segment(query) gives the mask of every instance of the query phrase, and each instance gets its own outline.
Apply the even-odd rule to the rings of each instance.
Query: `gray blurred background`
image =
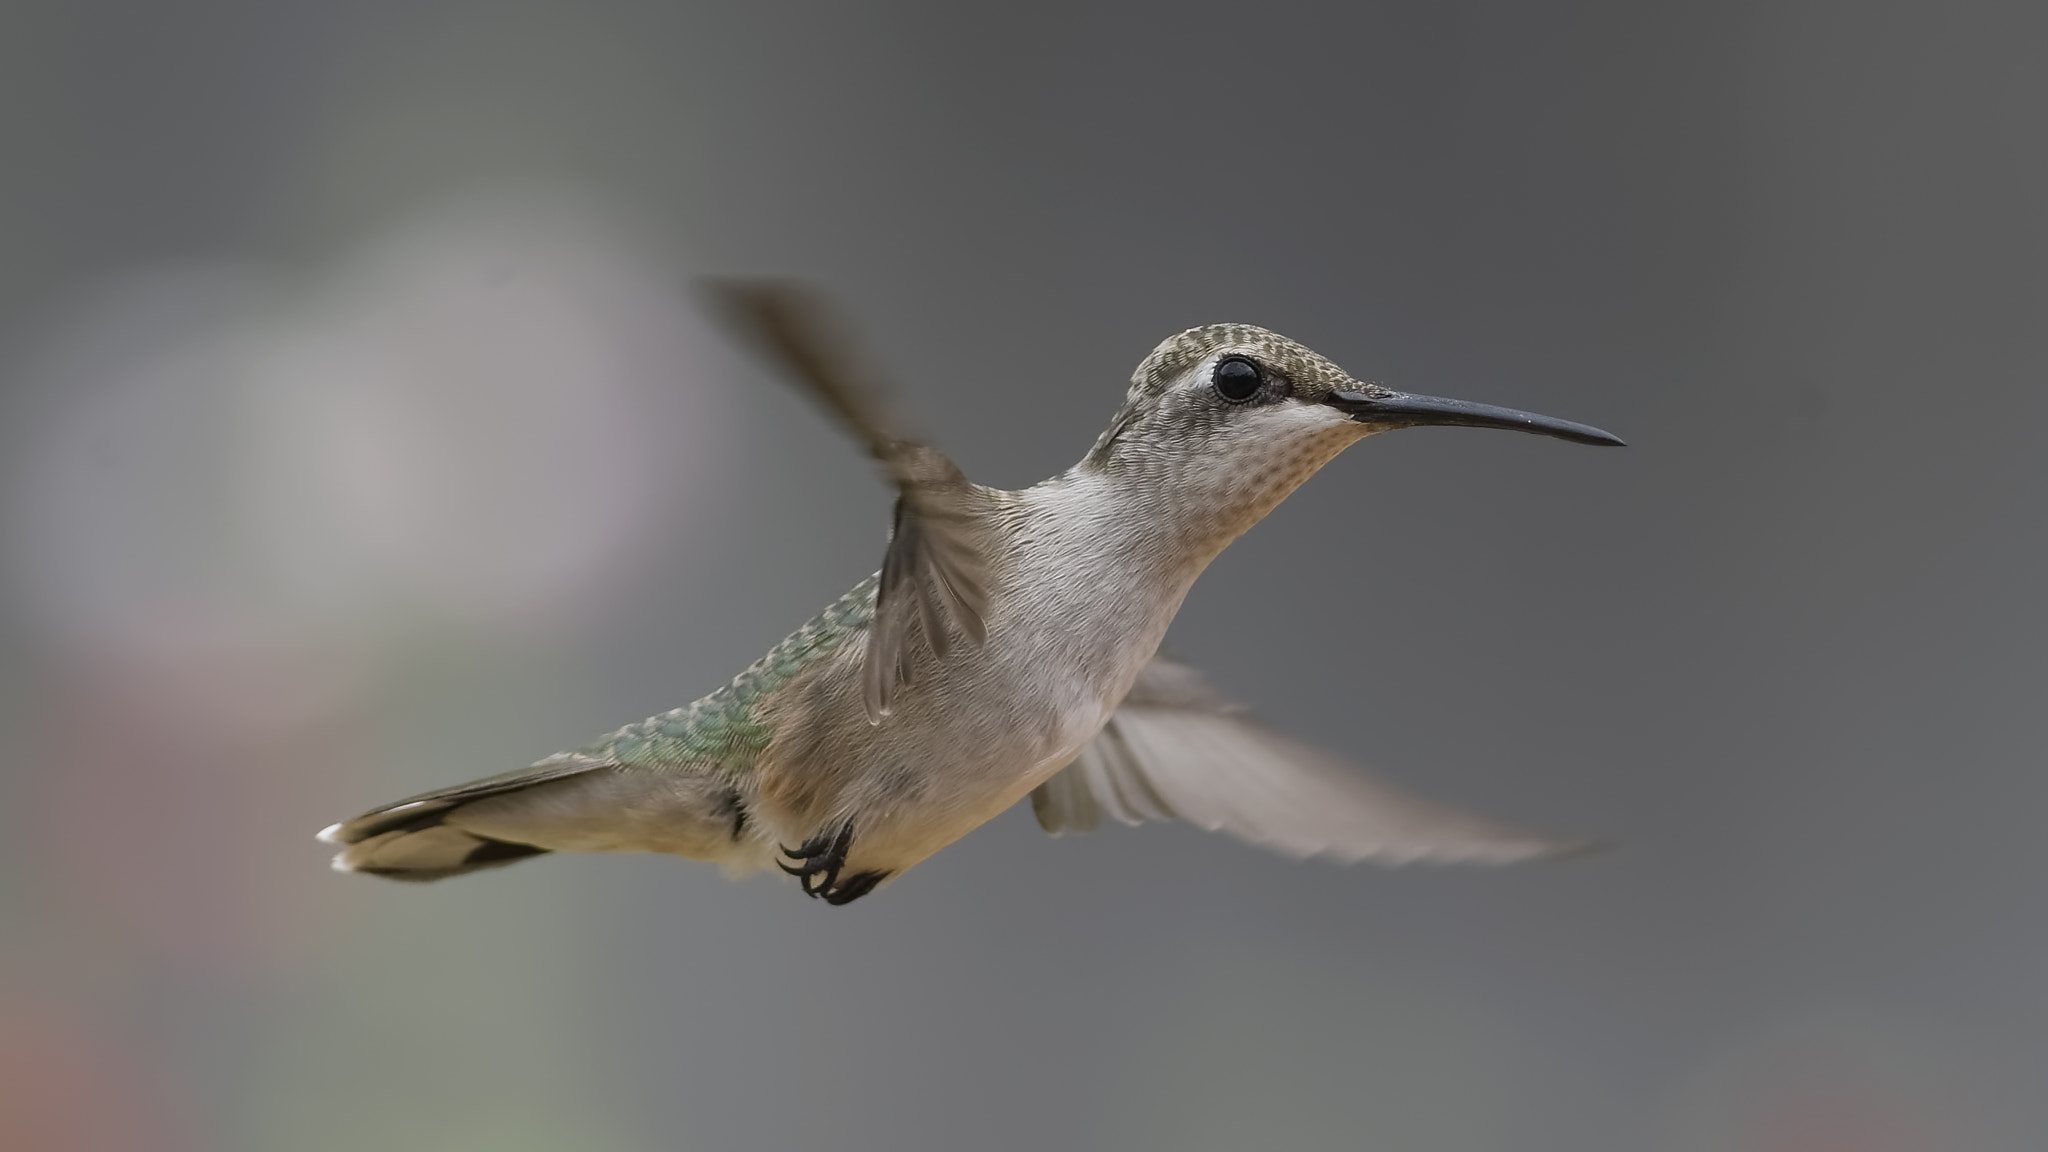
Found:
[[[1905,1152],[2048,1147],[2048,842],[2047,584],[2048,170],[2042,9],[2016,4],[954,4],[104,2],[13,0],[0,9],[0,895],[0,1145],[60,1151],[1382,1148],[1428,1152]],[[878,563],[889,494],[819,414],[716,337],[690,302],[690,277],[720,270],[803,275],[839,298],[937,440],[983,482],[1023,486],[1076,460],[1155,341],[1198,322],[1273,326],[1370,379],[1597,423],[1630,439],[1625,452],[1453,429],[1378,437],[1336,463],[1214,565],[1168,643],[1277,724],[1426,794],[1531,827],[1615,842],[1606,856],[1499,873],[1299,865],[1178,826],[1051,841],[1012,811],[878,896],[842,911],[670,858],[553,858],[425,889],[333,876],[313,831],[380,801],[520,765],[710,690]]]

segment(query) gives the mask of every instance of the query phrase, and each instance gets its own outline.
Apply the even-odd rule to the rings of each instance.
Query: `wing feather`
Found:
[[[1104,729],[1073,763],[1032,793],[1033,808],[1042,827],[1055,835],[1093,830],[1104,813],[1126,825],[1177,818],[1295,857],[1321,856],[1348,863],[1371,859],[1395,864],[1415,861],[1505,863],[1577,852],[1588,845],[1528,834],[1409,795],[1266,727],[1209,688],[1190,667],[1155,657]]]
[[[890,541],[883,560],[862,679],[864,703],[872,723],[891,713],[895,694],[912,674],[912,637],[921,634],[938,659],[948,654],[954,630],[978,645],[985,639],[988,578],[986,522],[991,500],[986,490],[969,482],[954,463],[937,450],[903,434],[884,401],[882,390],[870,384],[829,322],[821,300],[793,284],[766,281],[716,281],[710,288],[733,325],[772,355],[853,433],[878,461],[899,491]]]

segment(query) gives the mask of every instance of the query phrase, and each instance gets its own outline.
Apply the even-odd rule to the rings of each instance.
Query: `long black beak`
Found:
[[[1497,406],[1423,395],[1392,392],[1377,394],[1335,390],[1326,401],[1359,422],[1392,427],[1442,425],[1504,429],[1544,435],[1590,445],[1623,446],[1625,442],[1610,433],[1592,426]]]

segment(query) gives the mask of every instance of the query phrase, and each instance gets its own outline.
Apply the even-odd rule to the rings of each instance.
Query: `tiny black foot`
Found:
[[[853,825],[849,821],[835,832],[820,833],[795,849],[784,847],[781,852],[796,864],[777,863],[784,872],[797,877],[805,894],[836,906],[846,904],[870,892],[888,876],[888,872],[870,871],[854,874],[841,883],[840,877],[853,839]]]
[[[777,862],[781,870],[798,878],[805,895],[819,898],[836,885],[852,841],[853,829],[850,821],[838,828],[837,833],[821,832],[795,849],[782,847],[782,854],[797,862],[796,866]]]

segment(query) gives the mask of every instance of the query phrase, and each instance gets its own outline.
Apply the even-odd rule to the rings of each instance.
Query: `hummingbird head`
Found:
[[[1219,324],[1189,329],[1162,342],[1137,368],[1123,406],[1083,463],[1111,473],[1155,474],[1153,482],[1211,509],[1238,531],[1256,521],[1336,454],[1367,435],[1397,428],[1438,425],[1510,429],[1598,445],[1621,445],[1619,438],[1590,426],[1501,407],[1400,392],[1353,378],[1325,357],[1274,332],[1251,325]]]

